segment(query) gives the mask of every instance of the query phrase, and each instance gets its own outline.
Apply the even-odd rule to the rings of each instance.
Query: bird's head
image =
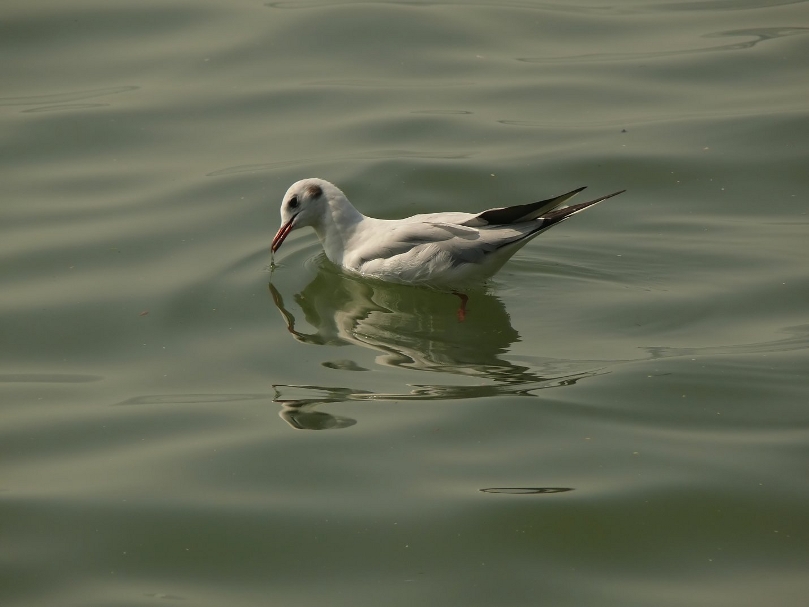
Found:
[[[291,231],[298,228],[308,226],[316,227],[322,220],[329,200],[334,194],[333,190],[342,195],[340,191],[330,183],[321,179],[311,178],[296,182],[289,188],[283,198],[281,206],[281,213],[282,225],[273,239],[271,247],[272,252],[276,252]]]

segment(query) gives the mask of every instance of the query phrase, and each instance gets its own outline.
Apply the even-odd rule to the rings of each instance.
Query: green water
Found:
[[[538,3],[74,1],[9,1],[0,10],[0,605],[16,606],[285,605],[803,606],[809,589],[809,272],[809,9],[806,2],[731,1]],[[533,240],[488,284],[470,293],[466,319],[458,322],[458,297],[426,289],[370,282],[342,275],[324,260],[313,232],[301,230],[288,238],[270,273],[269,243],[279,224],[280,198],[292,182],[312,175],[332,180],[367,214],[390,219],[435,210],[471,211],[533,201],[588,184],[590,195],[629,190]]]

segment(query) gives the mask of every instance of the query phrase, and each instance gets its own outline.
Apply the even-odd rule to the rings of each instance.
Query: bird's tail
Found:
[[[622,190],[598,198],[593,200],[568,206],[563,208],[551,211],[537,218],[541,220],[541,229],[542,231],[554,225],[563,221],[571,216],[599,203],[626,191]]]

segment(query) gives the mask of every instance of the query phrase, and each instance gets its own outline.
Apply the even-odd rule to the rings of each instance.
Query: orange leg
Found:
[[[468,300],[468,296],[459,292],[453,291],[453,294],[459,297],[461,301],[461,305],[457,311],[457,315],[459,322],[464,322],[466,315],[466,307]]]

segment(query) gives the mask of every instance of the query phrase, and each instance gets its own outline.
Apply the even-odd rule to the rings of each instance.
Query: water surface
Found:
[[[0,103],[0,334],[1,596],[2,605],[151,605],[174,600],[196,605],[706,605],[804,605],[809,586],[807,447],[809,440],[808,124],[809,23],[806,3],[749,1],[574,3],[270,2],[79,2],[5,3],[0,34],[4,71]],[[625,188],[624,194],[558,226],[526,247],[489,283],[473,291],[462,323],[453,294],[348,277],[327,264],[311,231],[290,235],[270,272],[269,242],[279,224],[278,205],[289,183],[311,175],[333,180],[364,213],[389,219],[434,210],[471,211],[538,200],[587,184],[593,196]]]

